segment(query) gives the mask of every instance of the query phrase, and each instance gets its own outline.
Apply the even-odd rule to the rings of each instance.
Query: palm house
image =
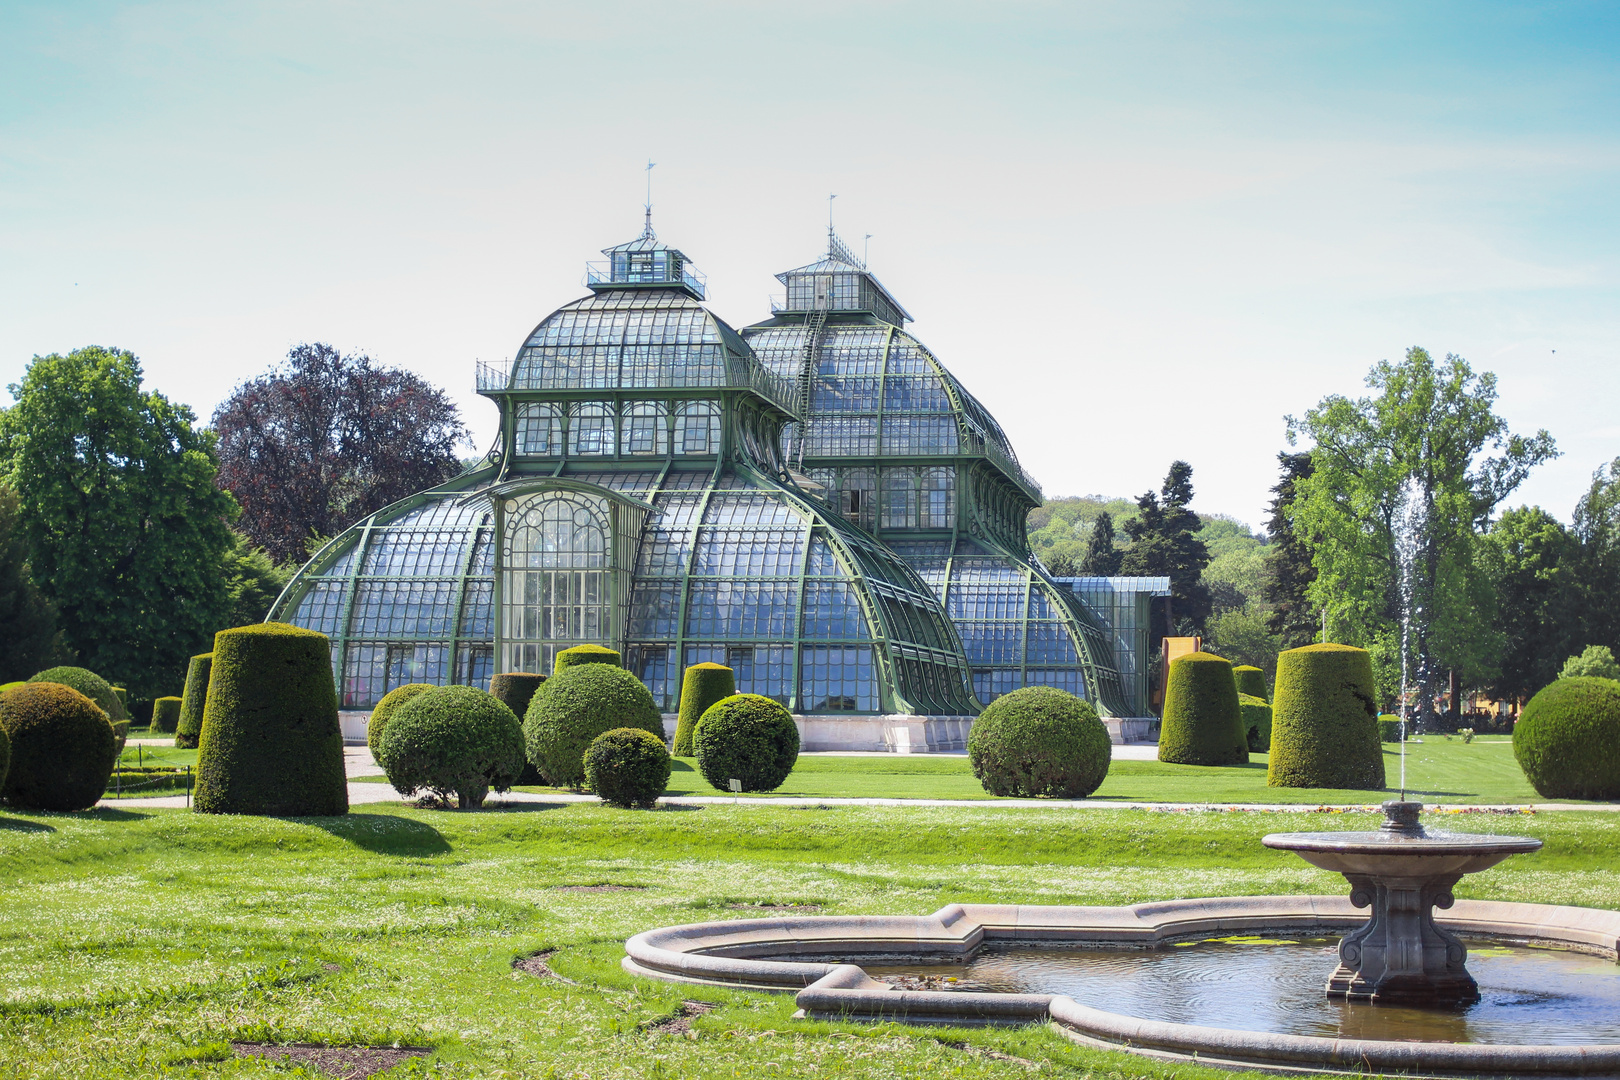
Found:
[[[477,389],[500,409],[500,436],[493,448],[462,476],[376,512],[330,541],[295,575],[269,615],[329,635],[346,734],[363,738],[364,716],[390,688],[413,682],[486,686],[495,671],[549,672],[557,650],[589,642],[616,647],[668,715],[676,711],[683,667],[710,660],[734,668],[738,690],[773,697],[794,711],[807,749],[961,750],[973,716],[994,697],[1023,685],[1054,685],[1091,699],[1119,737],[1143,711],[1120,676],[1107,612],[1047,575],[1030,554],[1023,521],[1041,496],[994,419],[905,327],[906,310],[830,232],[826,257],[778,276],[787,292],[769,319],[737,331],[704,307],[705,283],[684,254],[657,238],[650,225],[587,269],[588,294],[544,318],[505,367],[478,366]]]

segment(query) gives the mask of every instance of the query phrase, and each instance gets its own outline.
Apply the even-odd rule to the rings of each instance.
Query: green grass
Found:
[[[120,766],[144,766],[171,767],[196,766],[198,751],[194,749],[179,749],[171,745],[163,746],[138,746],[126,745],[120,757]]]
[[[625,812],[594,804],[545,804],[504,811],[438,812],[376,806],[331,819],[256,819],[122,808],[75,815],[0,812],[0,1075],[10,1078],[287,1076],[268,1065],[231,1059],[222,1043],[234,1039],[431,1045],[433,1056],[388,1075],[458,1078],[829,1077],[1145,1077],[1211,1080],[1230,1075],[1081,1048],[1041,1027],[968,1031],[795,1022],[791,997],[633,980],[618,967],[624,937],[655,925],[749,916],[733,904],[811,903],[827,914],[930,912],[948,902],[1115,903],[1200,895],[1342,892],[1344,881],[1257,842],[1268,831],[1371,826],[1370,814],[1035,809],[989,814],[971,808],[710,806],[684,811]],[[1547,848],[1463,880],[1459,895],[1609,906],[1620,904],[1620,818],[1603,813],[1469,818],[1465,827],[1536,834]],[[721,1004],[696,1021],[694,1040],[647,1031],[689,998]],[[552,948],[551,966],[577,986],[512,971],[513,959]],[[636,888],[586,894],[557,888],[607,882]],[[1030,1060],[1029,1070],[992,1053]]]

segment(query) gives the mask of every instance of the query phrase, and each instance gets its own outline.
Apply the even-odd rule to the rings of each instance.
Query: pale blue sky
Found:
[[[1367,367],[1416,343],[1499,373],[1503,412],[1517,429],[1549,428],[1566,456],[1539,470],[1521,493],[1566,519],[1594,467],[1620,454],[1620,8],[1612,4],[864,3],[24,3],[0,2],[0,383],[15,381],[32,355],[97,343],[135,350],[154,386],[206,416],[237,381],[260,373],[301,340],[323,340],[419,371],[455,394],[483,445],[495,410],[471,392],[473,360],[508,360],[535,322],[579,293],[583,261],[639,231],[644,161],[655,159],[655,224],[709,275],[711,307],[736,326],[767,316],[774,272],[812,260],[823,246],[827,193],[836,191],[839,229],[855,247],[871,232],[870,265],[918,319],[912,328],[994,411],[1049,494],[1139,494],[1178,456],[1194,463],[1199,509],[1261,521],[1284,422],[1330,392],[1356,393]]]

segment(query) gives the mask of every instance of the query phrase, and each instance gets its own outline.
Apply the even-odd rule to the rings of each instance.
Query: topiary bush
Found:
[[[1264,702],[1270,702],[1270,694],[1263,669],[1250,665],[1240,665],[1233,668],[1234,678],[1239,695],[1245,694],[1259,698]]]
[[[547,784],[582,789],[585,779],[583,759],[585,751],[596,736],[620,727],[640,728],[663,739],[663,721],[650,692],[634,675],[624,669],[602,663],[586,663],[563,667],[537,690],[530,703],[523,724],[527,757]]]
[[[1561,677],[1534,695],[1523,709],[1511,736],[1514,754],[1531,785],[1545,798],[1607,800],[1620,800],[1620,681],[1598,677]]]
[[[520,720],[526,716],[528,706],[537,690],[546,681],[547,675],[513,672],[495,674],[491,679],[489,692],[509,707]],[[534,765],[525,759],[524,768],[516,783],[520,785],[537,785],[545,782]]]
[[[80,667],[62,666],[45,670],[31,677],[28,682],[32,683],[49,682],[69,686],[89,698],[106,713],[110,722],[129,719],[122,703],[114,688],[104,679],[90,670]]]
[[[167,696],[154,699],[150,728],[154,734],[166,734],[175,732],[178,723],[182,699],[177,696]]]
[[[1162,762],[1206,766],[1240,765],[1248,762],[1248,744],[1231,663],[1224,658],[1202,651],[1179,656],[1172,662],[1167,683],[1157,758]]]
[[[568,648],[557,653],[554,662],[554,675],[560,673],[567,668],[580,665],[597,664],[620,666],[622,657],[619,652],[604,646],[589,644]]]
[[[1268,785],[1274,787],[1315,787],[1374,790],[1385,787],[1383,752],[1380,742],[1370,653],[1360,648],[1328,643],[1287,650],[1279,655],[1275,691]]]
[[[117,699],[120,711],[120,716],[112,719],[131,719],[128,709],[128,694],[125,688],[117,686],[112,686],[111,689]]]
[[[0,723],[0,792],[4,791],[5,780],[9,771],[10,759],[10,739],[3,725]]]
[[[968,752],[972,768],[987,792],[998,796],[1083,798],[1095,791],[1105,779],[1111,762],[1111,738],[1092,704],[1056,687],[1032,686],[1012,691],[995,699],[973,723],[968,735]]]
[[[584,755],[585,785],[610,805],[626,808],[652,808],[668,784],[673,761],[660,737],[640,728],[617,728],[604,733],[592,741]]]
[[[514,712],[492,695],[472,686],[428,687],[410,696],[396,709],[381,730],[377,758],[393,787],[403,795],[426,789],[440,805],[447,805],[453,793],[461,810],[481,806],[489,790],[508,791],[521,773],[525,762],[522,728]]]
[[[73,811],[92,808],[103,795],[117,759],[116,740],[107,714],[96,702],[66,684],[43,681],[0,694],[0,729],[4,729],[9,746],[9,766],[1,793],[14,807],[38,810]]]
[[[731,779],[740,781],[742,792],[773,791],[783,783],[795,765],[800,748],[800,736],[789,709],[772,699],[756,694],[737,694],[723,699],[708,708],[699,719],[692,740],[699,770],[711,787],[729,792]]]
[[[212,670],[213,653],[204,653],[190,658],[175,735],[175,745],[179,748],[197,748],[202,724],[207,692]]]
[[[1248,750],[1255,753],[1269,753],[1272,722],[1272,707],[1262,698],[1251,694],[1239,693],[1239,707]]]
[[[693,755],[693,734],[698,720],[708,708],[717,702],[736,693],[733,669],[716,663],[705,662],[687,667],[684,674],[678,709],[678,721],[673,743],[673,756],[688,757]]]
[[[423,692],[435,688],[434,684],[414,683],[400,686],[384,695],[374,708],[368,720],[366,736],[368,748],[376,761],[379,750],[381,736],[389,720],[401,706]]]
[[[217,633],[201,732],[193,806],[198,812],[299,816],[334,815],[348,812],[347,788],[329,639],[321,633],[283,623],[265,622]]]
[[[1395,714],[1379,714],[1378,719],[1379,734],[1381,742],[1400,742],[1402,737],[1400,716]]]

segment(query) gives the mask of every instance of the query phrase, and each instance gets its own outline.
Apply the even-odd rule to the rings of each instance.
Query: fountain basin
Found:
[[[651,930],[628,940],[623,966],[632,974],[683,982],[795,993],[802,1016],[819,1019],[881,1020],[958,1025],[1048,1023],[1078,1042],[1152,1056],[1282,1070],[1399,1072],[1439,1076],[1583,1076],[1620,1074],[1620,1045],[1501,1045],[1332,1038],[1255,1032],[1150,1020],[1087,1006],[1063,994],[1024,994],[896,989],[867,975],[860,961],[968,959],[988,942],[1012,945],[1154,947],[1181,940],[1249,933],[1319,936],[1355,931],[1369,921],[1345,896],[1272,896],[1180,900],[1123,907],[951,905],[929,916],[803,916],[717,922]],[[1474,937],[1546,944],[1616,959],[1620,940],[1620,912],[1549,905],[1460,900],[1439,920],[1448,932]]]

